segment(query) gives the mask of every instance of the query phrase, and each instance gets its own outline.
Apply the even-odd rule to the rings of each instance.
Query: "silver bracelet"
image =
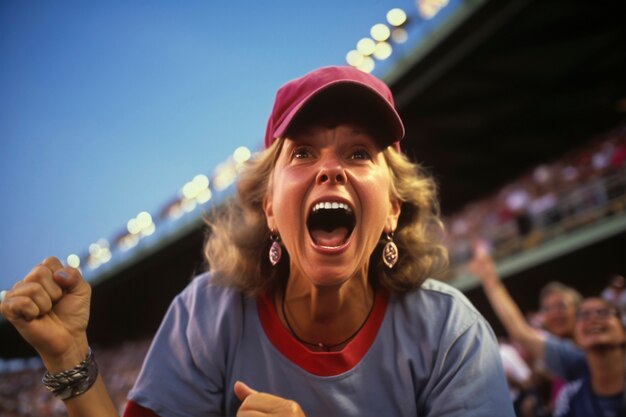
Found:
[[[86,358],[76,366],[74,368],[53,374],[46,372],[43,377],[42,381],[48,390],[55,396],[62,400],[66,400],[80,395],[89,390],[96,380],[98,375],[98,367],[91,349],[90,349]]]

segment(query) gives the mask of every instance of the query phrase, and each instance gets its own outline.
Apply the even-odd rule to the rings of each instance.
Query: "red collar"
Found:
[[[360,331],[341,351],[331,352],[312,352],[300,343],[285,329],[277,315],[272,300],[266,295],[262,295],[257,298],[257,306],[260,321],[266,335],[272,344],[285,356],[291,361],[303,369],[315,375],[322,376],[331,376],[343,373],[353,368],[364,356],[374,341],[384,317],[390,293],[380,287],[376,293],[373,309],[366,323]]]

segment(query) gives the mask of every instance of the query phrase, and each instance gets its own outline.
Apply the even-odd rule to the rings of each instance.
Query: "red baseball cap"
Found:
[[[329,101],[340,97],[343,101],[347,99],[361,106],[370,106],[376,117],[380,117],[380,127],[384,135],[385,146],[392,145],[396,150],[400,151],[399,141],[404,137],[405,130],[401,119],[395,108],[392,94],[388,86],[378,78],[352,67],[344,66],[331,66],[320,68],[288,82],[277,91],[273,108],[267,124],[264,143],[267,149],[277,138],[284,135],[296,117],[313,98],[320,98],[327,97]]]

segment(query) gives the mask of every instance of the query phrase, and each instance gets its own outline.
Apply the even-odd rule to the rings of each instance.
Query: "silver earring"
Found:
[[[389,232],[386,236],[387,241],[383,249],[382,255],[382,259],[386,266],[390,269],[394,267],[397,262],[398,258],[398,249],[396,245],[393,240],[393,233],[389,234]]]
[[[271,232],[270,237],[272,241],[269,251],[269,259],[270,263],[274,266],[278,264],[282,257],[282,249],[279,243],[280,237]]]

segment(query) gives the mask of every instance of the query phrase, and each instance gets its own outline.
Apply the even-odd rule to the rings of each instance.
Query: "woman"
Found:
[[[626,329],[623,324],[617,307],[601,298],[592,297],[583,300],[577,312],[577,319],[575,333],[577,345],[584,351],[584,355],[565,341],[556,339],[546,342],[546,363],[557,373],[571,380],[560,392],[556,402],[554,417],[586,417],[590,416],[609,417],[626,416]]]
[[[404,129],[387,86],[374,77],[351,68],[324,67],[287,83],[278,91],[265,136],[265,149],[248,167],[238,182],[238,197],[226,211],[213,220],[205,251],[211,272],[197,278],[173,302],[154,340],[130,398],[125,416],[207,416],[211,415],[342,416],[513,416],[493,332],[481,316],[457,290],[426,278],[445,265],[445,249],[432,239],[440,227],[433,183],[398,151]],[[64,268],[56,259],[48,259],[8,293],[1,311],[38,350],[52,376],[48,378],[64,387],[56,373],[84,360],[89,350],[85,333],[88,316],[89,288],[74,269]],[[92,354],[81,364],[77,395],[68,395],[65,403],[71,416],[115,415],[102,383],[95,375]]]

